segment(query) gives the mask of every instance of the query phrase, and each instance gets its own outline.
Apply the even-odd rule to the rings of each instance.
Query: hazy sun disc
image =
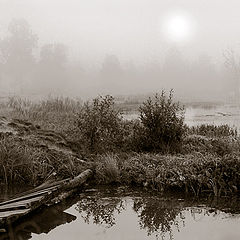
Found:
[[[163,28],[163,31],[166,36],[169,40],[179,42],[188,40],[192,37],[193,31],[193,26],[192,21],[189,17],[182,15],[173,15],[175,16],[170,16],[165,20]]]

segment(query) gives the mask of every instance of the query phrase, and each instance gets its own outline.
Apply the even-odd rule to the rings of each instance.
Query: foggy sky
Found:
[[[158,91],[171,88],[175,89],[180,96],[205,99],[222,99],[222,96],[240,96],[240,92],[238,80],[239,76],[232,72],[225,73],[223,53],[226,49],[231,48],[236,50],[240,57],[240,16],[239,12],[240,6],[239,0],[101,0],[0,0],[0,41],[2,50],[12,49],[11,55],[9,59],[0,63],[0,87],[6,92],[12,91],[50,94],[53,90],[57,93],[71,93],[83,95],[110,94],[134,94]],[[18,43],[19,39],[12,36],[12,40],[8,44],[8,37],[11,32],[8,27],[13,19],[25,19],[29,25],[32,32],[38,36],[37,47],[32,46],[33,56],[19,55],[15,48],[21,52],[21,45],[25,42]],[[169,39],[164,31],[164,27],[169,16],[179,16],[186,16],[191,26],[191,37],[187,38],[182,41],[174,41]],[[26,52],[28,47],[24,45]]]
[[[32,27],[33,31],[37,33],[41,44],[48,42],[62,42],[69,46],[70,55],[85,60],[92,64],[99,63],[107,53],[115,54],[122,60],[133,60],[140,63],[154,59],[159,59],[165,50],[175,44],[166,40],[161,31],[162,21],[166,15],[176,11],[182,11],[191,17],[195,24],[195,33],[193,39],[185,43],[178,43],[177,46],[181,49],[185,56],[191,58],[204,52],[213,57],[218,62],[224,48],[231,46],[238,46],[240,37],[240,13],[239,15],[240,3],[238,0],[160,0],[69,0],[0,0],[0,33],[3,34],[8,24],[12,18],[24,18],[29,22]]]

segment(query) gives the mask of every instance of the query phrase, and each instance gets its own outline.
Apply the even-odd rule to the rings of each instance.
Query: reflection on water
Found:
[[[90,223],[90,219],[92,218],[93,225],[94,224],[100,224],[108,228],[109,228],[116,224],[115,215],[116,214],[120,214],[124,209],[125,211],[125,205],[122,199],[117,198],[113,197],[101,197],[99,200],[99,196],[97,197],[90,197],[84,198],[77,203],[76,210],[80,213],[82,218],[84,219],[85,223]]]
[[[19,222],[13,224],[9,224],[7,233],[0,233],[0,240],[14,239],[19,240],[27,240],[32,238],[32,234],[48,233],[55,228],[60,225],[72,222],[72,221],[76,220],[76,216],[70,214],[63,211],[65,210],[77,201],[69,200],[62,204],[58,204],[57,206],[48,207],[47,209],[42,210],[38,212],[32,216],[27,217],[23,220]]]
[[[142,229],[146,229],[148,236],[154,234],[158,235],[160,233],[163,237],[168,232],[172,237],[172,228],[173,226],[178,229],[180,222],[183,222],[184,217],[181,213],[181,204],[179,205],[174,201],[170,201],[166,199],[161,200],[160,202],[158,198],[143,198],[134,200],[133,210],[134,209],[138,215],[139,219],[139,224]]]
[[[180,198],[180,196],[160,196],[150,192],[133,191],[126,188],[115,188],[113,189],[101,189],[88,191],[79,195],[77,199],[50,208],[12,227],[10,237],[5,234],[1,239],[16,239],[20,240],[31,239],[66,239],[70,240],[75,239],[137,239],[172,239],[176,240],[195,239],[218,239],[222,240],[229,239],[240,239],[240,230],[239,226],[240,220],[240,208],[238,199],[205,199],[197,200]]]

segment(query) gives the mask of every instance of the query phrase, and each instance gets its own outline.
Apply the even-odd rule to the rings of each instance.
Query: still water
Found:
[[[240,239],[240,208],[238,198],[233,199],[223,198],[219,200],[209,198],[200,200],[185,198],[180,195],[160,195],[156,193],[119,187],[109,189],[103,188],[86,190],[87,191],[78,195],[77,198],[54,207],[49,208],[24,221],[24,222],[12,227],[11,238],[4,237],[0,235],[0,239],[12,239],[24,240],[28,239],[39,240],[96,240],[125,239],[134,240],[149,239],[202,240],[234,240]]]
[[[228,105],[217,105],[219,106],[205,107],[206,108],[200,107],[190,107],[186,108],[185,115],[185,120],[186,124],[190,126],[194,126],[202,124],[209,124],[220,125],[227,124],[232,127],[234,127],[238,129],[240,129],[240,106]]]
[[[220,125],[227,124],[232,127],[236,128],[240,131],[240,106],[228,105],[215,105],[217,106],[201,107],[186,107],[185,112],[185,123],[189,126],[195,126],[203,124],[209,124]],[[126,114],[125,113],[124,118],[128,120],[136,119],[140,116],[136,113],[132,113],[130,114]]]

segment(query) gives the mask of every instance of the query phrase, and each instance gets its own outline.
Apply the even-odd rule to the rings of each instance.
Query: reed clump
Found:
[[[119,160],[117,155],[111,154],[105,154],[98,157],[97,156],[97,160],[95,160],[97,164],[96,165],[95,171],[96,171],[95,179],[96,179],[98,183],[102,184],[111,183],[119,183],[120,181],[120,177]]]
[[[237,129],[229,126],[229,125],[226,124],[217,126],[218,125],[208,124],[202,124],[198,126],[188,127],[188,134],[193,134],[210,137],[234,137],[236,138],[238,136]]]
[[[35,186],[44,182],[51,178],[55,178],[62,179],[68,177],[75,176],[85,170],[87,166],[82,164],[82,162],[77,158],[69,154],[53,149],[49,149],[48,147],[34,143],[31,139],[25,139],[21,137],[14,135],[4,135],[0,135],[0,176],[1,182],[5,185],[11,185],[15,183],[22,183],[30,185]]]

